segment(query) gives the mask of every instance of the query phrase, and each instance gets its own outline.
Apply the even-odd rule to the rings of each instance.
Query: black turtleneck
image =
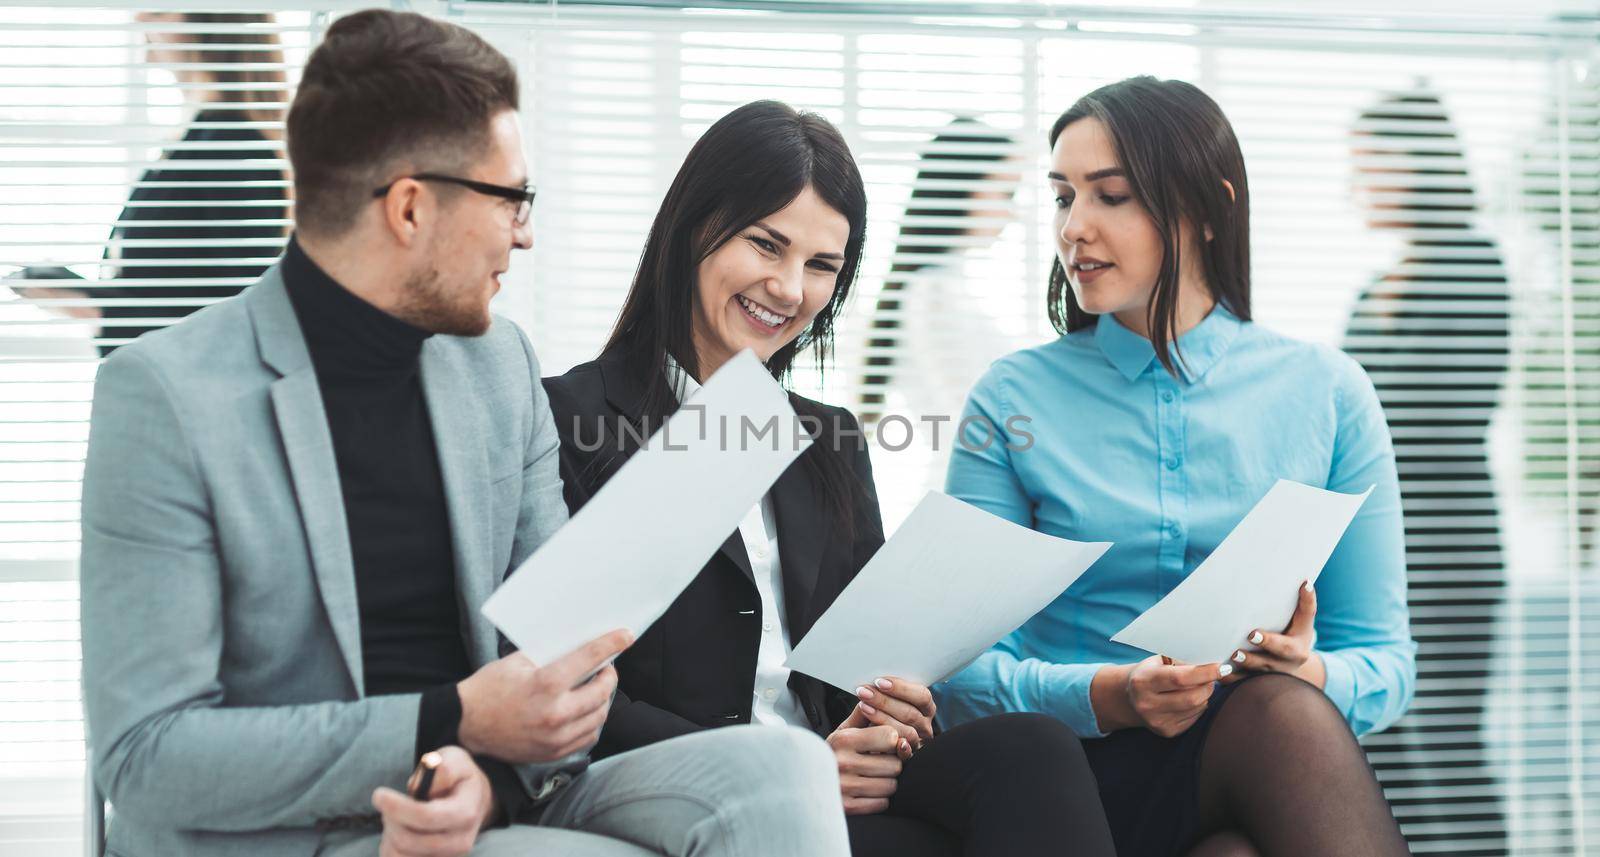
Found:
[[[367,695],[422,692],[416,739],[417,755],[458,741],[462,705],[455,684],[472,673],[456,589],[450,525],[436,446],[420,378],[420,352],[429,333],[385,313],[348,291],[321,270],[291,237],[280,269],[307,343],[327,415],[345,507],[357,585],[365,687]],[[499,760],[477,758],[488,777],[502,810],[501,822],[518,817],[531,802],[512,768]]]
[[[385,313],[339,285],[312,262],[292,239],[282,265],[283,278],[303,330],[319,383],[333,443],[348,526],[358,594],[365,687],[367,695],[415,692],[461,680],[471,672],[462,630],[447,509],[432,427],[421,385],[420,352],[429,333]]]

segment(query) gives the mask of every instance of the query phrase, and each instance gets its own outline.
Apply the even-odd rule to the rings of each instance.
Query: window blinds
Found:
[[[0,851],[59,855],[78,830],[84,745],[80,689],[76,569],[79,491],[93,378],[100,355],[133,337],[239,291],[279,253],[288,225],[286,162],[281,151],[282,119],[290,84],[320,19],[310,10],[171,11],[0,4],[0,431],[0,753],[7,761],[0,788]]]
[[[1577,853],[1600,834],[1600,741],[1592,712],[1600,690],[1594,523],[1600,503],[1600,19],[1583,3],[1459,3],[1447,17],[1409,3],[1079,4],[746,0],[694,3],[600,2],[414,4],[473,27],[520,63],[529,161],[539,186],[534,251],[516,262],[498,307],[529,330],[549,374],[594,356],[616,315],[659,200],[689,145],[722,113],[753,98],[780,98],[838,123],[860,161],[870,198],[867,256],[828,366],[798,365],[796,389],[880,420],[873,460],[887,524],[896,525],[926,489],[942,487],[945,451],[933,447],[925,418],[958,413],[966,390],[994,356],[1050,339],[1043,294],[1053,252],[1043,136],[1055,116],[1092,87],[1139,73],[1190,80],[1215,96],[1244,144],[1253,194],[1255,317],[1288,334],[1347,348],[1379,385],[1405,477],[1408,562],[1421,677],[1414,710],[1400,726],[1365,742],[1417,853]],[[71,271],[0,291],[0,714],[0,751],[27,760],[31,784],[77,775],[82,756],[77,688],[76,557],[77,497],[92,375],[101,350],[237,288],[283,240],[285,167],[273,120],[199,122],[181,93],[208,87],[190,72],[260,70],[266,78],[209,85],[237,109],[246,92],[285,91],[320,27],[347,5],[229,7],[274,15],[270,24],[140,22],[137,6],[50,8],[0,5],[7,56],[0,63],[0,276],[30,267]],[[145,61],[145,32],[227,35],[244,57]],[[127,215],[129,197],[211,182],[226,198],[146,198],[132,209],[187,209],[157,226]],[[196,130],[261,132],[258,139],[182,140]],[[115,306],[138,314],[84,320],[67,311]]]

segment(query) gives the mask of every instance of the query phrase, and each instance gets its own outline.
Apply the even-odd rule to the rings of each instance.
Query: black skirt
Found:
[[[1119,857],[1180,857],[1193,847],[1199,828],[1199,765],[1209,728],[1236,685],[1217,686],[1204,713],[1188,730],[1174,738],[1164,738],[1144,728],[1123,729],[1102,738],[1081,741],[1090,765],[1098,780],[1100,795]]]

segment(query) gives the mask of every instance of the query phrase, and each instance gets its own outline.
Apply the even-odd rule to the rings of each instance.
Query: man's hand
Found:
[[[515,764],[550,762],[589,748],[597,742],[617,684],[617,674],[609,662],[634,642],[631,633],[619,629],[593,640],[576,651],[540,668],[519,652],[490,663],[457,685],[463,709],[459,735],[463,746],[473,754],[484,755]],[[590,674],[593,678],[578,686]]]
[[[379,788],[373,793],[372,804],[382,814],[383,830],[379,848],[380,857],[459,857],[470,852],[480,831],[493,816],[494,806],[490,782],[468,753],[458,746],[447,746],[438,751],[443,760],[435,772],[428,801],[419,801],[390,788]]]

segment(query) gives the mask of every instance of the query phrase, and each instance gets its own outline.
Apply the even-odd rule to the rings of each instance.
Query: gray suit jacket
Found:
[[[331,820],[371,814],[370,795],[377,785],[401,787],[412,768],[420,694],[366,697],[352,556],[331,438],[309,352],[277,267],[240,295],[117,350],[102,366],[96,383],[82,506],[81,606],[85,701],[96,779],[113,804],[109,850],[120,855],[310,855]],[[558,441],[531,346],[516,325],[498,318],[482,338],[433,336],[421,351],[421,377],[437,443],[454,544],[457,592],[474,667],[497,658],[497,634],[478,609],[505,576],[567,520],[558,470]],[[585,760],[579,757],[520,770],[533,791],[558,770],[575,771]]]

